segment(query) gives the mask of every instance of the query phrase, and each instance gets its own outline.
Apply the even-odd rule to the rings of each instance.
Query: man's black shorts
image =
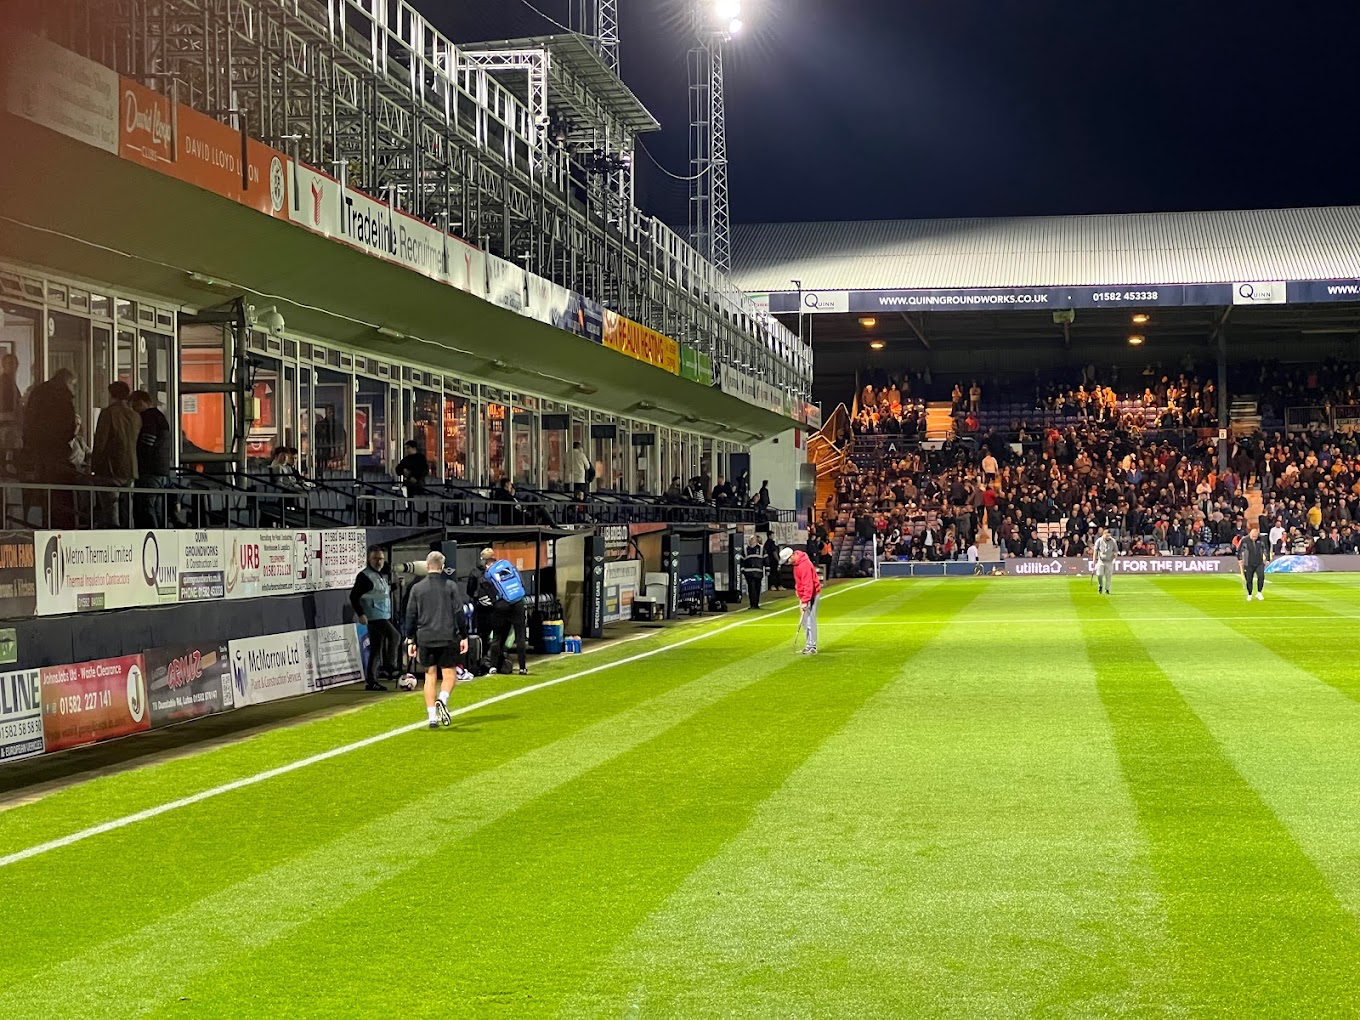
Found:
[[[440,646],[418,647],[418,659],[420,667],[427,670],[432,668],[439,669],[454,669],[457,664],[459,656],[458,645],[441,645]]]

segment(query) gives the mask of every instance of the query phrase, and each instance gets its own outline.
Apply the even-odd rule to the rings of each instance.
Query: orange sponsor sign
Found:
[[[604,346],[660,368],[674,375],[678,375],[680,371],[679,345],[668,337],[606,309],[604,316],[603,341]]]
[[[243,151],[241,132],[183,104],[172,104],[168,98],[123,77],[120,92],[119,152],[123,157],[230,200],[285,219],[287,215],[287,180],[285,156],[260,142],[248,138]]]

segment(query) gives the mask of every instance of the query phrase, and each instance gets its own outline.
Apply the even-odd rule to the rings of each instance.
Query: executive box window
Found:
[[[467,398],[459,396],[447,396],[444,400],[444,437],[445,477],[454,480],[465,481],[469,478],[468,449],[469,403]]]
[[[320,477],[350,477],[353,450],[351,426],[354,421],[353,379],[350,375],[324,368],[316,368],[312,391],[312,405],[310,411],[310,432],[317,472]],[[304,406],[303,416],[309,412]]]
[[[390,466],[394,464],[390,447],[392,434],[388,398],[388,384],[384,381],[358,376],[354,417],[354,452],[359,476],[371,480],[386,480],[389,476]]]

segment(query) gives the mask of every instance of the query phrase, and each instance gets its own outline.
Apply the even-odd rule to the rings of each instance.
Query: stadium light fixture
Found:
[[[739,19],[741,14],[741,0],[715,0],[714,11],[719,20],[730,22]]]
[[[1131,346],[1141,346],[1145,341],[1145,336],[1138,334],[1128,336],[1128,344]]]
[[[1148,323],[1150,320],[1150,315],[1146,313],[1135,313],[1132,317],[1133,324],[1138,325],[1142,325]]]
[[[858,320],[860,325],[866,329],[871,328],[877,325],[877,320],[873,317],[863,317]]]
[[[871,349],[876,351],[884,349],[885,345],[884,341],[880,340],[872,340],[869,345]]]

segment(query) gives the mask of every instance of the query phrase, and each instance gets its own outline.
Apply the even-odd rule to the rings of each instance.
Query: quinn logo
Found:
[[[48,541],[44,552],[43,563],[44,578],[49,594],[55,596],[60,594],[64,583],[65,567],[61,540],[59,535],[53,535]]]

